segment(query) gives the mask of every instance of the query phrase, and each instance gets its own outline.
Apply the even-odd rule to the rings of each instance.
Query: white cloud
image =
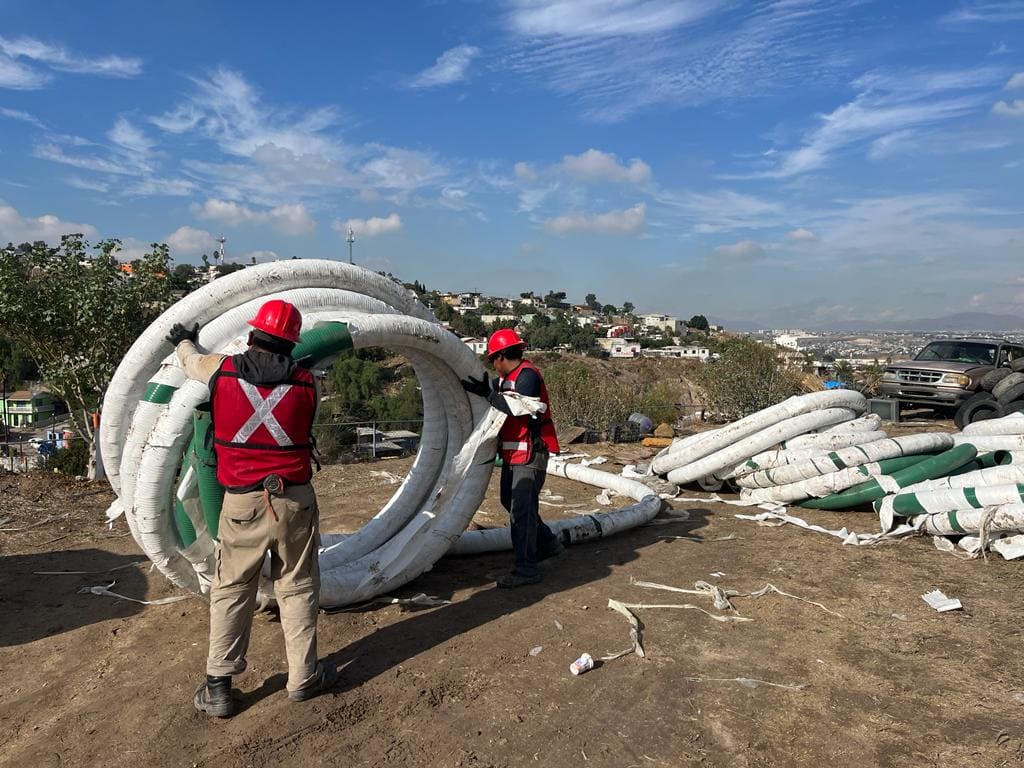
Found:
[[[104,193],[109,190],[109,185],[105,183],[89,179],[84,179],[80,177],[74,176],[68,178],[66,182],[69,186],[78,189],[89,191]]]
[[[660,33],[694,21],[710,13],[719,3],[702,0],[557,0],[514,0],[510,21],[514,29],[522,34],[534,36],[601,37]]]
[[[23,111],[4,108],[0,108],[0,116],[27,123],[41,129],[45,129],[45,126],[42,122],[32,115]]]
[[[982,0],[980,1],[962,3],[958,9],[944,16],[942,20],[951,23],[967,23],[971,22],[994,23],[1001,23],[1024,20],[1024,3],[1019,0]]]
[[[816,235],[811,230],[804,228],[798,228],[787,233],[787,238],[800,242],[812,242],[818,239]]]
[[[187,226],[182,226],[166,237],[165,241],[169,247],[173,257],[177,251],[184,255],[196,255],[205,251],[212,252],[215,247],[215,237],[207,231]]]
[[[1008,81],[1005,86],[1005,89],[1009,90],[1020,89],[1024,89],[1024,71],[1013,75]]]
[[[16,90],[31,90],[41,88],[47,84],[51,78],[46,74],[22,64],[5,56],[0,55],[0,88],[6,88]]]
[[[344,221],[337,220],[332,223],[332,228],[345,237],[350,227],[356,236],[365,237],[374,237],[379,235],[397,231],[402,228],[402,222],[400,216],[394,212],[385,217],[371,217],[367,219],[361,219],[355,218]]]
[[[992,108],[992,113],[998,115],[1010,117],[1024,117],[1024,99],[1009,101],[999,101],[994,104]]]
[[[141,130],[124,118],[119,118],[108,132],[107,137],[111,142],[128,151],[143,154],[148,153],[154,145],[152,140],[147,137]]]
[[[0,36],[0,87],[19,89],[35,89],[43,86],[52,78],[48,73],[23,63],[22,59],[62,72],[121,78],[137,77],[142,71],[142,62],[139,58],[114,55],[88,57],[75,54],[62,47],[26,37],[11,39]]]
[[[783,225],[791,216],[783,204],[775,200],[771,201],[725,189],[701,193],[683,191],[657,190],[656,199],[663,207],[662,217],[679,218],[691,227],[694,233],[710,234],[742,230],[771,228]]]
[[[756,259],[764,254],[764,247],[754,241],[747,239],[732,244],[719,246],[714,249],[716,253],[728,259],[739,261],[751,261]]]
[[[163,196],[182,197],[191,195],[195,190],[196,184],[190,180],[178,178],[169,178],[165,179],[150,177],[126,185],[120,188],[120,191],[129,196]]]
[[[435,64],[410,79],[409,86],[415,88],[428,88],[451,84],[466,79],[468,69],[471,62],[482,52],[477,47],[463,44],[447,50],[438,57]]]
[[[940,123],[962,117],[979,110],[985,102],[981,94],[938,97],[951,91],[974,91],[991,86],[1002,77],[998,69],[990,68],[975,69],[934,72],[886,73],[878,72],[863,76],[853,83],[859,92],[855,99],[820,117],[818,126],[804,135],[802,146],[779,154],[780,158],[774,169],[746,174],[745,178],[787,178],[826,167],[837,152],[865,141],[874,141],[871,151],[873,158],[891,155],[901,143],[906,143],[911,136],[911,129]]]
[[[632,159],[628,165],[620,164],[615,154],[602,152],[595,149],[589,149],[579,155],[566,155],[558,166],[562,171],[579,180],[591,182],[598,181],[610,181],[624,183],[643,183],[651,178],[651,168],[640,159]]]
[[[285,204],[263,211],[254,210],[240,203],[211,198],[201,205],[193,204],[192,209],[199,219],[220,221],[230,226],[240,226],[244,224],[269,224],[282,233],[292,235],[302,235],[311,234],[317,225],[303,204]]]
[[[646,204],[641,203],[624,210],[615,210],[600,214],[588,215],[576,212],[553,218],[545,222],[545,229],[551,233],[562,234],[577,232],[624,235],[634,235],[640,233],[644,228],[646,220]]]
[[[98,232],[92,225],[65,221],[52,214],[45,214],[38,217],[27,217],[22,215],[13,207],[0,200],[0,243],[7,244],[8,242],[16,244],[41,240],[51,245],[58,244],[63,234],[79,233],[90,239],[94,239]]]
[[[538,174],[530,164],[525,162],[517,162],[514,166],[514,170],[515,176],[519,179],[527,181],[534,181],[538,179]]]

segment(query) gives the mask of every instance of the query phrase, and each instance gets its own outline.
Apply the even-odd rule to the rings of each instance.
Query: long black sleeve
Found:
[[[538,373],[530,368],[526,368],[517,375],[514,384],[514,391],[519,394],[531,397],[540,397],[541,391],[541,379]],[[494,386],[488,398],[489,405],[508,415],[512,415],[510,408],[504,398],[497,389],[499,379],[494,379]]]

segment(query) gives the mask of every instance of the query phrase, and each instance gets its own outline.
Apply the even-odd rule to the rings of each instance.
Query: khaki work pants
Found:
[[[316,496],[309,483],[286,487],[283,495],[270,498],[277,520],[267,509],[263,491],[225,494],[219,525],[219,542],[216,548],[216,570],[210,594],[210,637],[207,675],[228,676],[240,674],[245,668],[260,575],[266,553],[270,552],[270,571],[284,635],[289,671],[287,689],[291,692],[313,685],[317,666],[317,643],[316,636],[320,582],[318,551],[320,542]]]

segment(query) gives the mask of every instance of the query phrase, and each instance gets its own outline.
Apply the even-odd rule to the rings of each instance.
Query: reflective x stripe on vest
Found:
[[[295,445],[273,414],[273,410],[292,388],[292,384],[284,384],[276,386],[264,400],[257,387],[240,378],[238,382],[242,390],[253,406],[254,413],[235,435],[231,442],[238,443],[245,443],[255,432],[262,423],[280,447]]]

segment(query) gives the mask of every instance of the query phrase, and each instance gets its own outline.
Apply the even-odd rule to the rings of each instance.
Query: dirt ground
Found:
[[[740,509],[722,504],[672,503],[690,519],[643,527],[612,538],[576,546],[546,564],[543,583],[513,591],[495,590],[494,579],[509,567],[511,553],[443,560],[398,594],[424,593],[453,601],[445,607],[415,610],[379,605],[321,616],[321,652],[345,668],[337,691],[301,705],[286,701],[281,629],[272,618],[257,618],[248,671],[235,679],[245,710],[229,721],[211,720],[194,712],[190,698],[203,673],[207,624],[206,604],[198,598],[152,607],[78,591],[115,580],[114,591],[143,600],[172,596],[176,591],[142,559],[122,520],[108,531],[102,513],[111,495],[100,485],[6,475],[0,483],[0,589],[4,618],[0,632],[0,766],[211,766],[560,766],[995,766],[1024,764],[1021,565],[998,559],[963,561],[937,551],[925,537],[874,548],[843,547],[839,540],[789,527],[762,527],[733,517]],[[606,602],[711,605],[704,597],[647,589],[631,584],[631,578],[691,589],[699,579],[748,593],[768,584],[827,608],[777,595],[733,600],[738,613],[752,621],[721,623],[691,609],[640,609],[646,657],[627,655],[574,678],[568,664],[585,650],[596,657],[630,647],[629,624]],[[403,475],[408,459],[329,467],[317,476],[325,530],[349,530],[378,510],[395,489],[386,473]],[[551,518],[596,509],[596,489],[551,477],[547,488],[564,499],[542,509]],[[807,512],[801,516],[831,528],[874,529],[875,519],[865,512]],[[939,615],[919,598],[934,588],[961,599],[965,610]],[[497,504],[496,476],[477,523],[503,525],[507,517]],[[585,450],[625,461],[642,457],[640,447],[592,445]],[[73,575],[41,575],[38,571],[91,571]]]

